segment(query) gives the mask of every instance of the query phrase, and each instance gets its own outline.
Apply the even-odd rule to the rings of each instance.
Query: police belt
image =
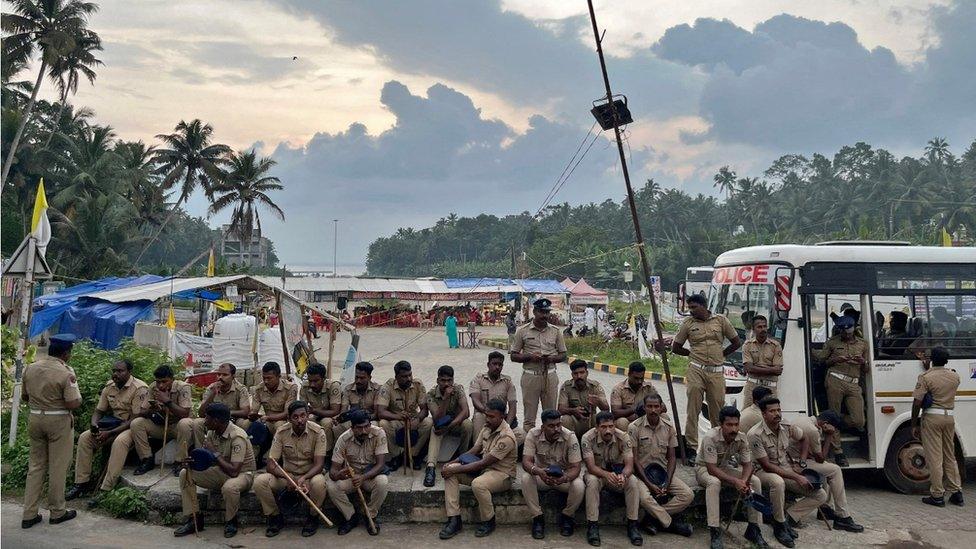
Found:
[[[773,388],[777,387],[777,381],[773,381],[759,378],[751,377],[747,377],[747,381],[761,386]]]
[[[860,381],[858,377],[852,377],[832,371],[830,371],[829,374],[830,375],[841,380],[851,383],[856,384]]]
[[[69,415],[71,412],[67,410],[39,410],[31,409],[30,413],[34,415]]]
[[[690,365],[698,368],[707,373],[722,373],[724,370],[722,365],[714,366],[706,366],[692,362],[689,362]]]
[[[953,410],[941,408],[934,407],[931,407],[923,410],[925,414],[941,415],[948,416],[953,416],[954,414]]]
[[[541,369],[537,367],[529,368],[523,368],[523,373],[533,375],[545,375],[556,370],[554,367],[551,369],[547,367],[542,367]]]

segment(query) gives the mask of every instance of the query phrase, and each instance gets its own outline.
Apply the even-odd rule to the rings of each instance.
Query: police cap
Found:
[[[551,310],[552,304],[551,300],[545,298],[541,298],[533,301],[533,308],[545,311]]]

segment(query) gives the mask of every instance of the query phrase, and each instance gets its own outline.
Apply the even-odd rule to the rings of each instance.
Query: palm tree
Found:
[[[213,129],[211,125],[202,123],[198,118],[188,122],[182,120],[176,125],[174,133],[157,135],[166,148],[157,149],[155,155],[159,175],[164,173],[163,188],[167,190],[179,184],[180,194],[175,204],[154,235],[149,238],[133,264],[132,271],[136,270],[142,257],[172,219],[175,214],[198,186],[202,187],[208,199],[213,200],[213,183],[223,177],[221,166],[227,162],[225,156],[232,152],[227,145],[211,143]]]
[[[52,63],[49,72],[50,77],[54,80],[59,92],[59,109],[55,120],[60,120],[62,112],[66,109],[68,96],[76,93],[82,75],[93,85],[97,75],[92,67],[104,64],[96,58],[93,52],[102,50],[100,39],[94,32],[85,31],[76,42],[74,49]],[[53,130],[44,145],[45,150],[49,145],[54,134]]]
[[[77,203],[75,215],[70,218],[57,210],[52,210],[52,226],[54,230],[57,253],[56,261],[68,272],[84,278],[98,278],[124,270],[128,263],[125,256],[125,249],[141,237],[131,230],[134,216],[130,205],[113,197],[102,195]]]
[[[58,135],[63,142],[63,150],[55,153],[55,164],[59,173],[67,174],[65,179],[53,197],[54,204],[61,209],[70,212],[79,199],[119,194],[118,164],[119,158],[113,150],[114,130],[109,126],[86,126],[75,136]]]
[[[142,228],[152,230],[162,224],[168,211],[167,202],[170,195],[163,187],[160,179],[154,172],[154,163],[155,147],[147,145],[141,141],[121,142],[116,144],[115,153],[119,156],[120,176],[125,188],[125,196],[133,206]]]
[[[951,155],[948,143],[945,138],[937,137],[928,141],[925,150],[926,157],[929,164],[940,164]]]
[[[219,195],[213,202],[209,210],[209,214],[215,214],[229,207],[233,208],[229,231],[237,235],[243,247],[246,243],[247,249],[242,248],[242,253],[249,254],[249,247],[255,227],[260,231],[261,225],[258,206],[263,206],[267,208],[280,219],[284,220],[284,211],[268,196],[267,191],[282,190],[283,186],[277,177],[268,175],[269,170],[277,163],[269,158],[258,158],[254,149],[240,153],[232,154],[229,159],[227,172],[220,180],[216,181],[213,187],[214,196]]]
[[[725,192],[728,198],[730,199],[736,188],[736,173],[727,166],[723,166],[713,178],[714,183],[714,187],[718,188],[720,192]]]
[[[10,0],[12,9],[0,17],[0,28],[9,35],[3,39],[4,54],[11,60],[29,60],[39,48],[41,62],[36,81],[5,160],[0,178],[0,190],[5,182],[29,117],[33,109],[42,80],[49,66],[59,63],[59,59],[75,49],[79,40],[93,32],[87,30],[88,18],[99,9],[96,4],[79,0]]]

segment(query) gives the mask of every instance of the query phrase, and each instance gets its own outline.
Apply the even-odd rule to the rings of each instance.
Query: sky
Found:
[[[342,272],[362,271],[369,242],[402,226],[424,227],[449,214],[536,212],[593,124],[589,109],[604,93],[585,0],[378,0],[336,1],[276,0],[103,0],[90,26],[101,35],[105,49],[95,86],[82,85],[74,102],[94,108],[99,123],[112,125],[120,137],[151,142],[183,119],[199,118],[215,126],[215,139],[239,149],[255,148],[278,161],[274,171],[286,188],[274,196],[287,215],[284,223],[266,215],[261,219],[283,262],[290,266],[332,266],[333,219],[339,219],[337,258]],[[595,4],[614,92],[625,94],[636,121],[625,131],[631,176],[636,183],[652,177],[663,186],[713,194],[712,177],[722,165],[755,177],[783,153],[830,153],[861,140],[899,154],[918,154],[931,137],[944,136],[959,154],[976,136],[976,2],[969,0],[598,0]],[[623,198],[624,190],[616,149],[609,135],[600,135],[554,199],[573,204]],[[187,203],[192,214],[205,215],[207,204],[201,195]]]

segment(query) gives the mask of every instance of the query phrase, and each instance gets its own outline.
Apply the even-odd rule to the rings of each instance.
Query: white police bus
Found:
[[[928,484],[928,470],[919,441],[913,439],[910,428],[912,393],[923,364],[906,345],[915,341],[913,349],[944,345],[952,355],[948,365],[961,375],[955,410],[957,454],[962,474],[965,461],[976,459],[976,248],[921,247],[888,242],[831,242],[813,246],[777,245],[751,247],[725,252],[716,259],[709,297],[709,309],[726,315],[746,340],[750,318],[758,313],[770,319],[770,332],[783,346],[785,367],[777,389],[786,418],[814,415],[826,408],[822,348],[834,325],[829,319],[852,307],[859,316],[858,329],[870,344],[871,370],[861,383],[865,396],[866,434],[843,436],[844,451],[852,468],[880,468],[895,489],[905,492],[924,491]],[[729,383],[727,401],[741,406],[741,383]],[[731,356],[725,371],[741,370],[741,353]],[[893,332],[892,317],[897,317]]]

